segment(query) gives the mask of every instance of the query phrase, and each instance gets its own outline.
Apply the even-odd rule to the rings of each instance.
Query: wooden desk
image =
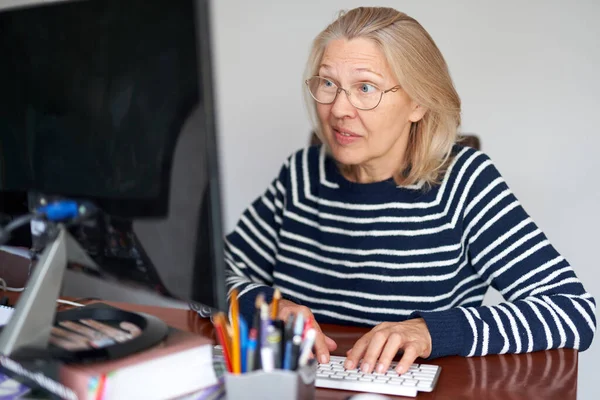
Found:
[[[443,367],[434,393],[419,393],[417,400],[434,399],[525,399],[529,400],[540,399],[576,399],[578,353],[573,350],[562,349],[525,354],[466,358],[460,357],[448,357],[426,362]],[[110,303],[116,306],[128,310],[142,312],[157,316],[173,327],[208,336],[213,336],[213,328],[210,322],[197,316],[195,312],[168,308],[145,306],[123,303]],[[343,355],[367,329],[344,327],[322,324],[322,328],[339,346],[334,355]],[[318,389],[316,398],[320,400],[331,399],[344,399],[356,393],[324,389]],[[0,266],[12,271],[16,268],[13,263],[15,258],[0,251]],[[20,293],[6,293],[14,305]],[[28,261],[21,269],[27,269]]]
[[[417,400],[436,399],[528,399],[576,399],[578,353],[573,350],[560,349],[517,355],[508,355],[465,358],[461,357],[447,357],[426,362],[443,367],[435,391],[431,393],[419,392]],[[115,306],[128,310],[142,312],[157,316],[173,327],[209,336],[213,336],[213,329],[210,321],[200,318],[195,312],[168,308],[109,302]],[[361,328],[344,327],[325,324],[321,326],[324,332],[338,343],[338,348],[333,354],[342,356],[367,329]],[[340,400],[357,393],[336,390],[318,389],[316,398],[320,400]]]

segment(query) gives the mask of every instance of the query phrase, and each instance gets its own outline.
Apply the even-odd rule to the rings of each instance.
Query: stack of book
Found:
[[[120,359],[83,365],[75,364],[61,366],[59,373],[60,382],[74,391],[79,399],[134,399],[157,400],[177,398],[219,384],[219,380],[213,366],[212,341],[205,337],[173,329],[167,338],[159,345],[145,351]]]
[[[141,352],[113,360],[78,364],[66,364],[49,358],[42,361],[13,359],[0,354],[0,400],[18,398],[32,388],[36,393],[40,391],[54,398],[86,400],[109,399],[136,399],[153,400],[176,399],[196,399],[211,400],[220,398],[223,393],[223,382],[221,378],[224,372],[224,365],[213,360],[213,342],[210,338],[169,327],[169,333],[165,339],[157,345]],[[100,346],[116,338],[114,332],[119,331],[119,327],[110,327],[96,321],[83,320],[64,322],[52,329],[51,343],[67,348],[69,343],[75,350],[82,346]],[[0,308],[0,317],[5,316],[6,323],[10,318],[12,309]],[[132,332],[133,327],[120,331],[124,335]],[[113,334],[103,340],[97,338],[103,334]],[[3,392],[10,397],[3,397]]]

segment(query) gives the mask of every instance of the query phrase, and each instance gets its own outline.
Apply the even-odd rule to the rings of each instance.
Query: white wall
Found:
[[[600,1],[503,1],[453,0],[407,1],[305,0],[301,1],[243,0],[213,0],[218,104],[225,218],[226,228],[230,230],[245,207],[264,190],[288,154],[307,143],[309,127],[301,94],[303,68],[312,38],[331,21],[339,9],[365,5],[387,5],[406,12],[420,21],[436,41],[446,58],[463,103],[463,131],[476,133],[481,137],[483,148],[494,160],[519,199],[557,248],[571,263],[589,291],[599,299],[600,285],[597,250],[600,194],[598,183],[600,137],[596,123],[600,107],[600,81],[594,71],[600,68],[600,25],[596,21],[600,15]],[[594,360],[600,359],[600,341],[596,339],[590,350],[581,354],[578,392],[581,399],[598,398],[597,373],[593,371]]]

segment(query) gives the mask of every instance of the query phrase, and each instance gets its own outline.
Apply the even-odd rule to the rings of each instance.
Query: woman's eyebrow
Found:
[[[385,79],[386,78],[382,74],[377,72],[371,68],[369,67],[356,67],[358,68],[354,68],[352,72],[355,74],[368,73],[375,75],[381,78],[381,79]],[[319,67],[319,70],[332,71],[334,68],[330,65],[325,63],[321,63]]]
[[[354,71],[357,73],[363,73],[365,72],[373,74],[378,76],[382,78],[383,80],[384,76],[383,75],[367,67],[362,67],[360,68],[356,68]]]
[[[331,70],[334,68],[327,64],[320,64],[319,66],[319,70],[323,69],[327,70]]]

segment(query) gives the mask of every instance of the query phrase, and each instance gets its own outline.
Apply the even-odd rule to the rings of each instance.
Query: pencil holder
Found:
[[[236,375],[229,373],[225,373],[225,382],[226,396],[227,400],[243,400],[250,399],[273,400],[312,400],[315,396],[315,384],[317,365],[315,361],[311,360],[308,364],[295,371],[276,369],[266,373],[262,370]]]

